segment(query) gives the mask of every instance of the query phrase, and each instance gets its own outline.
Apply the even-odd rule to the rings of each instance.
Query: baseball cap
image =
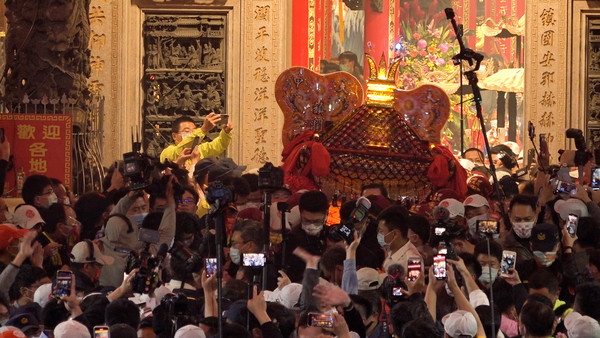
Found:
[[[458,160],[460,164],[463,168],[464,168],[469,171],[471,171],[475,166],[474,162],[468,159],[460,159]]]
[[[463,203],[462,203],[456,199],[452,198],[448,198],[441,201],[440,200],[439,206],[441,206],[449,210],[450,218],[453,218],[457,216],[461,216],[464,217],[465,211]]]
[[[68,320],[62,322],[55,327],[54,332],[54,338],[91,338],[90,333],[86,326],[79,322],[75,320]]]
[[[542,224],[536,224],[532,229],[530,240],[531,242],[533,251],[538,251],[547,252],[552,251],[556,244],[558,243],[559,239],[558,229],[556,225],[549,223],[544,223]]]
[[[485,196],[490,196],[493,192],[493,188],[488,179],[485,177],[477,175],[473,175],[468,181],[467,186],[470,192]]]
[[[0,250],[4,250],[11,244],[14,239],[21,238],[30,231],[26,229],[18,229],[14,226],[5,224],[0,224]]]
[[[360,269],[356,272],[358,280],[358,290],[375,290],[379,288],[383,284],[383,280],[384,280],[386,276],[385,274],[381,274],[376,270],[372,268],[365,267]]]
[[[578,199],[574,198],[570,198],[565,200],[561,199],[555,202],[554,206],[554,210],[559,214],[562,220],[567,220],[569,214],[574,214],[580,217],[588,217],[589,215],[588,209],[584,202]]]
[[[41,217],[38,211],[34,206],[28,205],[22,205],[17,207],[14,213],[13,219],[13,223],[23,229],[31,229],[41,223],[41,225],[45,224],[44,220]]]
[[[472,207],[477,208],[485,206],[490,207],[489,203],[487,199],[481,195],[477,194],[476,194],[468,196],[463,203],[464,207]]]
[[[283,305],[289,309],[296,309],[299,302],[300,295],[302,291],[302,284],[296,283],[290,283],[282,288],[276,297],[274,301]]]
[[[574,338],[600,337],[600,327],[599,322],[592,318],[588,316],[584,316],[579,313],[573,311],[565,317],[564,323],[569,337]]]
[[[52,283],[46,283],[37,288],[37,289],[34,294],[33,301],[38,304],[43,308],[52,298]]]
[[[444,327],[444,331],[451,337],[457,337],[463,335],[473,337],[477,334],[477,322],[475,318],[472,313],[462,310],[458,310],[446,315],[442,319],[442,323]]]
[[[74,246],[71,252],[71,262],[76,263],[92,263],[96,262],[102,265],[110,265],[114,262],[114,258],[110,256],[106,255],[102,253],[97,245],[91,241],[87,240],[78,243]]]
[[[11,326],[2,326],[4,327],[0,327],[0,338],[25,338],[27,337],[22,331],[15,327]]]
[[[200,327],[193,325],[186,325],[177,330],[174,336],[174,338],[204,338],[206,337],[204,332]]]

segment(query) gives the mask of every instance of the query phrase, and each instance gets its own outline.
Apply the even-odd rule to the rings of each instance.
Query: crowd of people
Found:
[[[194,137],[201,137],[218,122],[219,117],[212,115],[200,129],[187,119],[178,120],[172,131],[175,144],[165,151],[159,179],[133,190],[122,160],[108,169],[103,191],[74,196],[61,181],[41,175],[29,175],[22,188],[23,204],[10,211],[0,198],[0,337],[105,337],[218,337],[260,337],[560,337],[577,338],[600,337],[600,205],[600,191],[575,180],[571,161],[543,168],[522,163],[517,152],[505,145],[495,146],[490,152],[500,184],[495,185],[489,164],[480,149],[467,149],[459,160],[449,159],[467,173],[463,190],[440,186],[423,201],[407,198],[395,200],[389,196],[385,185],[377,182],[364,185],[359,193],[339,206],[340,224],[329,225],[328,218],[336,204],[323,191],[291,191],[284,186],[263,189],[257,173],[228,159],[212,158],[228,146],[232,126],[229,122],[217,141],[192,148]],[[234,195],[228,204],[217,207],[207,196],[218,181]],[[0,169],[4,168],[10,150],[7,141],[0,143]],[[217,267],[216,258],[222,248],[223,265]],[[557,188],[570,183],[568,191]]]

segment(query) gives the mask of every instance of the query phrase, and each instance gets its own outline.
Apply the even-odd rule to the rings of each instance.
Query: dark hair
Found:
[[[346,253],[344,249],[337,245],[327,248],[322,255],[319,263],[322,271],[334,271],[335,267],[339,265],[343,265],[346,258]]]
[[[40,280],[47,277],[47,274],[45,270],[39,267],[26,264],[23,264],[19,270],[13,282],[10,286],[9,291],[9,295],[10,301],[18,300],[21,296],[20,289],[23,287],[28,288],[35,283]]]
[[[407,219],[408,228],[418,235],[421,240],[425,243],[429,241],[431,226],[427,218],[421,215],[410,215]]]
[[[473,151],[477,152],[479,156],[482,161],[483,162],[485,158],[484,154],[480,149],[476,148],[469,148],[463,151],[462,156],[463,158],[466,154],[467,153]]]
[[[396,229],[400,231],[403,237],[407,237],[408,226],[407,223],[408,213],[406,209],[400,206],[390,206],[381,212],[378,217],[376,222],[384,221],[386,226],[391,230]]]
[[[512,210],[514,205],[521,205],[530,206],[535,213],[537,206],[537,197],[519,194],[515,196],[511,199],[509,210]]]
[[[242,280],[236,279],[231,279],[223,285],[223,298],[227,299],[233,302],[240,300],[247,300],[248,294],[247,292],[248,288],[248,283]]]
[[[380,190],[382,195],[387,198],[388,198],[388,192],[383,183],[379,183],[375,182],[374,183],[370,183],[362,186],[361,189],[361,195],[367,189],[374,189],[376,188]]]
[[[463,252],[458,255],[458,256],[463,259],[463,261],[466,267],[469,271],[479,277],[482,273],[482,268],[481,266],[476,259],[476,256],[473,255],[467,252]]]
[[[494,302],[498,308],[498,312],[504,313],[510,309],[510,307],[515,305],[513,298],[513,289],[511,285],[502,278],[496,278],[493,284]]]
[[[235,194],[237,196],[242,196],[246,197],[250,194],[251,190],[250,186],[246,180],[240,177],[227,177],[227,178],[223,180],[223,184],[232,186]]]
[[[30,205],[34,205],[34,201],[36,196],[40,196],[43,192],[46,187],[52,186],[52,182],[47,176],[41,175],[32,175],[27,177],[23,184],[22,191],[22,197],[25,203]]]
[[[80,305],[81,309],[90,325],[88,326],[102,325],[105,321],[105,314],[106,308],[110,302],[106,296],[102,294],[90,294],[83,298]]]
[[[55,233],[58,223],[65,223],[67,217],[64,208],[63,204],[59,203],[55,203],[45,210],[42,210],[40,213],[45,222],[43,229],[46,233]]]
[[[533,336],[548,336],[552,334],[555,318],[551,302],[546,298],[540,295],[530,295],[521,309],[520,314],[520,322],[525,328],[527,333]]]
[[[512,150],[511,148],[504,144],[498,144],[500,145],[493,146],[490,150],[492,154],[499,154],[500,152],[504,152],[508,155],[515,157],[516,157],[516,155]]]
[[[547,288],[550,294],[557,294],[559,290],[559,281],[554,274],[547,269],[538,269],[530,275],[528,281],[528,285],[529,289],[538,289]]]
[[[184,234],[195,233],[199,230],[200,226],[199,222],[196,216],[185,212],[177,212],[176,217],[176,230],[175,239],[178,240]]]
[[[172,133],[179,133],[180,131],[180,124],[184,122],[191,122],[195,124],[195,121],[190,117],[186,115],[182,115],[175,119],[172,123],[172,127],[171,129]]]
[[[433,323],[434,322],[427,308],[427,306],[423,299],[418,300],[402,301],[396,304],[391,310],[391,315],[390,319],[394,329],[394,332],[402,332],[409,322],[413,320],[418,319],[424,320]]]
[[[83,240],[88,239],[93,240],[101,225],[102,215],[112,203],[105,196],[95,192],[91,192],[80,196],[74,206],[77,218],[82,224],[80,239]]]
[[[329,206],[329,202],[327,196],[323,192],[319,191],[307,191],[301,195],[299,202],[299,208],[300,212],[304,211],[318,213],[327,213]]]
[[[470,171],[473,172],[478,172],[484,174],[488,180],[492,175],[490,169],[484,166],[476,166]]]
[[[502,258],[502,253],[503,249],[502,246],[495,241],[489,241],[491,258],[492,257],[494,257],[500,262]],[[488,255],[487,245],[487,241],[483,240],[481,240],[475,244],[474,251],[474,255],[476,259],[479,254]]]
[[[145,229],[158,230],[163,217],[163,212],[150,212],[144,219],[141,227]]]
[[[70,313],[65,307],[63,303],[59,304],[57,299],[51,298],[42,310],[41,315],[41,320],[44,326],[44,330],[53,331],[56,326],[62,322],[68,320]]]
[[[583,247],[597,247],[600,237],[600,225],[594,218],[590,217],[581,217],[578,222],[577,231],[577,242]]]
[[[162,193],[154,193],[150,194],[149,199],[149,206],[150,210],[154,210],[155,204],[157,199],[167,199],[166,194],[161,192]]]
[[[355,65],[359,65],[358,58],[356,54],[354,52],[350,51],[344,51],[338,56],[338,60],[347,59],[347,60],[355,62]]]
[[[498,309],[496,305],[494,305],[494,325],[492,328],[492,316],[491,309],[492,309],[490,305],[478,305],[475,309],[478,315],[483,326],[487,337],[492,337],[492,332],[496,332],[496,336],[500,328],[501,322],[501,318],[502,314]]]
[[[124,323],[119,323],[121,324],[115,324],[109,327],[109,335],[113,337],[126,338],[137,338],[137,334],[136,329],[135,329],[129,325]]]
[[[189,193],[192,194],[194,200],[196,205],[199,201],[199,196],[198,192],[194,189],[188,186],[185,186],[184,189],[184,191]],[[181,198],[183,197],[183,193],[182,195],[178,197]]]
[[[260,222],[253,220],[238,220],[235,224],[232,233],[236,231],[241,231],[241,237],[244,243],[248,242],[253,241],[258,248],[262,248],[264,241],[264,236],[263,229]]]
[[[140,322],[140,317],[139,308],[131,301],[125,298],[119,298],[110,303],[106,308],[105,313],[105,321],[108,326],[110,326],[121,323],[129,325],[137,330]]]
[[[535,191],[535,182],[530,180],[527,181],[526,180],[523,186],[522,193],[523,195],[536,196],[537,198]]]
[[[433,322],[423,318],[416,318],[406,323],[403,328],[400,337],[403,338],[423,338],[427,337],[436,338],[441,337],[441,334]]]
[[[365,319],[369,317],[374,313],[373,304],[369,300],[364,297],[357,295],[353,294],[349,295],[353,303],[359,312],[363,315]],[[361,307],[364,311],[364,314],[362,310],[361,312]]]
[[[575,294],[574,310],[584,315],[590,316],[596,320],[600,320],[600,307],[597,305],[600,304],[600,284],[597,282],[589,282],[587,283],[583,283],[577,286]]]
[[[258,183],[258,178],[259,178],[257,174],[247,173],[245,174],[244,174],[240,177],[243,178],[249,184],[251,193],[252,192],[257,191],[259,190]]]

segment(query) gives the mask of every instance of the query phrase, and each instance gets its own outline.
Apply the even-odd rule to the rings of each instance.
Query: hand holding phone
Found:
[[[501,269],[501,276],[508,276],[510,273],[510,269],[515,267],[516,263],[516,252],[512,251],[504,250],[502,254]]]
[[[333,328],[333,317],[331,314],[317,313],[312,312],[310,313],[309,314],[309,322],[311,326],[329,328]]]
[[[62,270],[58,270],[56,278],[56,288],[55,297],[59,299],[65,296],[69,296],[71,294],[71,290],[73,281],[73,275],[70,271]]]
[[[215,257],[205,258],[205,270],[206,278],[210,278],[216,271],[217,267],[217,258]]]
[[[419,277],[421,273],[422,265],[420,258],[416,257],[411,257],[408,259],[407,272],[407,278],[409,282],[415,282]]]
[[[576,236],[578,224],[578,216],[574,214],[568,214],[568,219],[566,223],[566,227],[567,231],[572,238]]]
[[[445,279],[448,277],[447,276],[446,255],[435,255],[433,261],[433,265],[434,275],[436,279],[441,280]]]

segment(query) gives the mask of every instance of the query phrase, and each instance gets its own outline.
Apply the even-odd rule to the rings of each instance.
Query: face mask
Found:
[[[63,201],[63,204],[67,205],[71,205],[70,200],[68,197],[65,197]]]
[[[546,253],[539,251],[533,251],[534,256],[537,257],[540,262],[543,266],[548,267],[555,261],[556,257],[556,252],[546,252]]]
[[[513,229],[515,233],[519,238],[526,239],[530,237],[532,229],[535,223],[535,221],[530,221],[532,222],[523,222],[513,223]]]
[[[307,234],[311,236],[315,236],[319,235],[319,234],[323,228],[323,225],[311,224],[302,224],[302,230],[304,230]]]
[[[48,200],[48,204],[46,208],[48,208],[52,205],[58,202],[58,199],[55,193],[50,193],[47,198]]]
[[[230,248],[229,255],[231,259],[234,264],[239,265],[241,260],[241,253],[239,249],[235,248]]]
[[[377,234],[377,240],[379,244],[382,248],[389,247],[389,244],[385,242],[385,237],[391,233],[393,232],[389,232],[388,234],[384,235],[380,233]]]
[[[340,70],[346,72],[350,72],[349,67],[345,64],[340,64]]]
[[[13,214],[9,211],[4,211],[4,214],[6,221],[4,222],[8,223],[12,223],[13,218]]]
[[[454,298],[454,294],[453,293],[450,289],[447,283],[444,284],[446,292],[450,297]]]
[[[9,318],[2,320],[0,320],[0,326],[6,326],[7,321],[8,323]]]
[[[182,140],[183,140],[192,135],[192,133],[183,133],[181,134]]]
[[[128,216],[134,225],[141,226],[143,222],[143,221],[148,214],[149,213],[141,213],[143,214],[138,214],[130,215]]]
[[[479,215],[472,217],[467,220],[467,224],[468,224],[471,235],[473,235],[476,233],[477,229],[476,230],[477,221],[480,220],[488,220],[489,218],[489,214],[486,213],[486,214]]]
[[[490,284],[494,282],[498,275],[498,271],[499,271],[497,268],[483,267],[481,276],[477,279],[481,282],[485,284]]]

